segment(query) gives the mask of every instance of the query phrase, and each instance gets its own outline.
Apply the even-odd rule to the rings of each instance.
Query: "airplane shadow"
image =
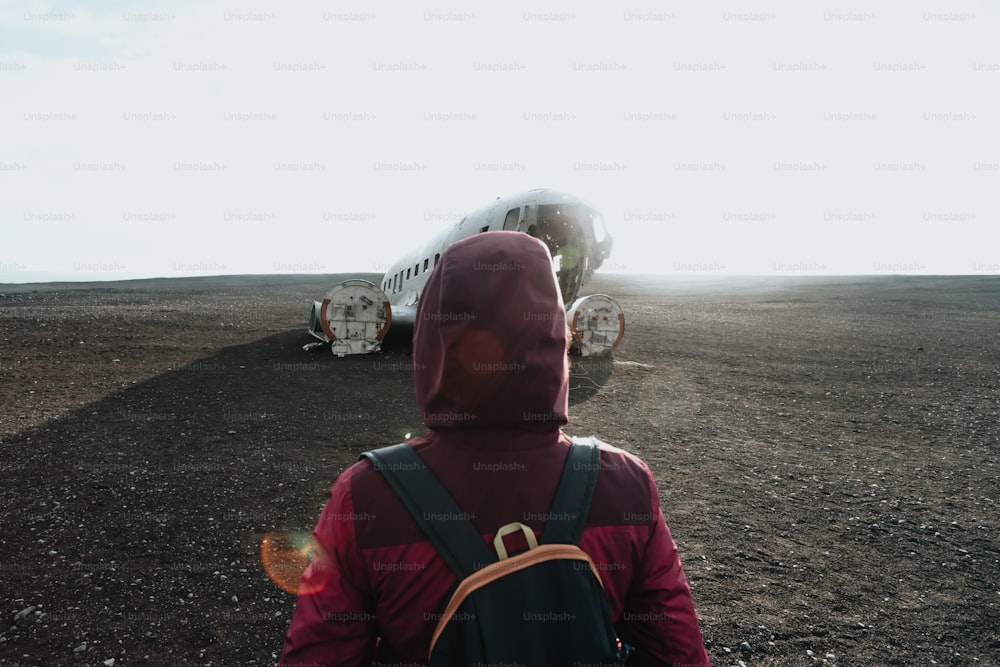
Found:
[[[282,593],[264,573],[258,556],[264,534],[277,530],[307,531],[314,524],[332,481],[366,449],[402,441],[410,431],[424,432],[412,390],[412,357],[404,346],[392,345],[381,355],[342,358],[303,352],[304,336],[299,328],[221,350],[82,406],[45,423],[4,439],[0,449],[5,480],[0,491],[0,533],[5,553],[18,555],[9,568],[0,564],[4,590],[27,605],[43,603],[53,620],[32,630],[36,646],[75,646],[86,636],[89,645],[126,646],[130,655],[148,655],[150,664],[249,664],[279,648],[295,598]],[[178,662],[178,656],[206,645],[218,655]],[[149,636],[137,631],[135,619],[154,619],[140,624]]]
[[[308,355],[301,348],[308,340],[298,328],[233,346],[112,394],[4,440],[2,449],[7,478],[1,492],[0,530],[7,553],[22,553],[24,566],[4,569],[5,589],[28,604],[42,595],[49,606],[69,610],[129,609],[158,621],[151,637],[135,633],[129,615],[96,611],[65,611],[72,621],[50,630],[44,645],[77,645],[80,631],[93,643],[115,644],[127,636],[129,654],[168,660],[164,638],[188,647],[211,645],[226,660],[249,665],[255,655],[275,650],[287,626],[294,598],[281,593],[262,570],[259,554],[263,537],[276,530],[306,531],[314,525],[332,481],[365,450],[425,432],[414,397],[412,347],[405,338],[388,339],[381,354],[338,358],[325,351]],[[587,400],[610,376],[611,361],[573,358],[571,404]],[[231,599],[240,599],[240,614],[235,613]]]

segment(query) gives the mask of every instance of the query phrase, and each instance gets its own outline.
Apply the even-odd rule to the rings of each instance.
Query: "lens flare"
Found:
[[[316,546],[310,534],[305,531],[272,531],[263,536],[261,543],[260,555],[263,568],[273,582],[280,588],[289,593],[301,595],[308,595],[322,590],[324,583],[322,568],[313,567],[309,577],[303,578],[304,573],[316,554]]]

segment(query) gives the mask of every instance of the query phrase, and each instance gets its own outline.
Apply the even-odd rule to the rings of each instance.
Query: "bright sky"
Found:
[[[772,274],[1000,273],[1000,8],[987,2],[722,2],[704,1],[598,3],[478,2],[160,2],[29,0],[0,7],[0,282],[251,273],[379,271],[428,235],[499,196],[542,186],[582,195],[602,210],[617,245],[605,270],[676,275]]]

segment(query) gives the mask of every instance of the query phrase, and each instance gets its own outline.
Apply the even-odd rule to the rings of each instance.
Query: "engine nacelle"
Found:
[[[572,338],[571,349],[583,356],[597,356],[609,354],[618,346],[624,334],[625,325],[623,312],[619,304],[610,296],[598,294],[578,298],[566,312]]]
[[[378,351],[391,323],[391,311],[389,301],[379,287],[368,281],[354,279],[342,282],[331,289],[325,296],[322,302],[314,302],[310,317],[309,333],[324,343],[330,343],[331,352],[341,357],[350,354],[364,354]]]

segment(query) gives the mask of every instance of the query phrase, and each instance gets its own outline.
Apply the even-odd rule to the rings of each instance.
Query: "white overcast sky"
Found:
[[[1000,273],[1000,10],[994,2],[712,2],[539,3],[535,2],[161,2],[4,0],[0,6],[0,282],[251,273],[379,271],[435,230],[500,196],[535,187],[554,187],[583,196],[603,211],[616,243],[607,270],[675,275],[774,274]]]

